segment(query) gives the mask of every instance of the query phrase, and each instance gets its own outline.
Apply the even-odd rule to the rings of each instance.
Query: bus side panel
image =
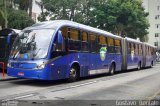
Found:
[[[121,43],[122,47],[122,68],[123,72],[125,70],[127,70],[127,40],[123,38]]]
[[[116,70],[114,71],[121,71],[122,67],[121,68],[122,64],[122,54],[115,54],[114,58],[115,56],[114,60],[116,64]]]
[[[81,67],[80,68],[80,77],[83,77],[88,76],[89,64],[90,60],[89,62],[89,53],[80,53],[79,58],[79,62]]]

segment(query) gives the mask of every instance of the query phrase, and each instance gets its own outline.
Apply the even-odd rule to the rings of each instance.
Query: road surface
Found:
[[[71,105],[79,104],[80,106],[85,104],[87,106],[95,105],[96,106],[102,106],[106,104],[106,103],[112,105],[123,105],[126,103],[128,103],[136,105],[137,101],[135,100],[143,100],[146,102],[140,101],[138,101],[138,103],[151,104],[156,103],[156,105],[160,105],[158,103],[159,101],[147,102],[156,98],[158,100],[159,96],[156,96],[160,94],[160,64],[158,64],[152,68],[149,68],[141,70],[140,71],[134,70],[127,72],[119,73],[111,76],[107,75],[100,75],[92,77],[83,78],[77,82],[69,83],[68,82],[64,80],[56,81],[44,81],[25,79],[15,79],[3,81],[0,81],[0,100],[2,100],[2,105],[5,106],[6,101],[19,100],[21,101],[17,102],[21,105],[28,106],[28,104],[32,106],[33,105],[38,105],[36,106],[43,105],[47,106],[46,105],[50,106],[54,104],[62,104],[66,105],[68,104],[64,102],[69,102],[70,106]],[[52,102],[55,101],[57,102]]]

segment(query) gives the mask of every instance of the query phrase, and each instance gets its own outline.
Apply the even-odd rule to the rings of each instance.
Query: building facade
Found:
[[[157,47],[160,51],[160,0],[143,0],[143,5],[145,9],[146,12],[149,12],[148,20],[150,24],[150,26],[148,30],[149,34],[148,35],[149,38],[148,43],[152,44],[153,45],[157,46]]]

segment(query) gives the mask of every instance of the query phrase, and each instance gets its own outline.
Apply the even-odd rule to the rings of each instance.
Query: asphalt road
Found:
[[[98,106],[102,106],[108,104],[107,106],[112,105],[122,105],[119,103],[128,103],[131,99],[131,103],[134,104],[136,100],[144,100],[148,101],[153,100],[160,94],[160,64],[158,64],[152,68],[149,68],[141,70],[140,71],[134,70],[127,72],[123,73],[119,73],[112,76],[106,75],[100,75],[92,77],[84,78],[76,82],[70,83],[64,80],[56,81],[41,81],[35,80],[21,79],[17,79],[5,81],[0,81],[0,98],[3,102],[15,100],[20,100],[18,103],[21,105],[27,106],[30,105],[30,106],[35,105],[39,106],[40,105],[51,106],[54,104],[63,104],[67,106],[67,102],[69,102],[70,106],[79,104],[80,106],[85,104],[87,106],[93,106],[91,105]],[[121,101],[123,100],[128,100],[127,102]]]

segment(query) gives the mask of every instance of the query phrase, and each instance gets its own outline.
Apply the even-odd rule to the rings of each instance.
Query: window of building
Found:
[[[154,46],[158,46],[158,42],[154,42]]]
[[[156,19],[160,19],[160,15],[156,15],[155,18]]]
[[[157,10],[159,11],[160,10],[160,6],[157,6]]]
[[[159,37],[160,33],[155,33],[155,37]]]
[[[160,26],[160,24],[156,24],[156,28],[159,28]]]

